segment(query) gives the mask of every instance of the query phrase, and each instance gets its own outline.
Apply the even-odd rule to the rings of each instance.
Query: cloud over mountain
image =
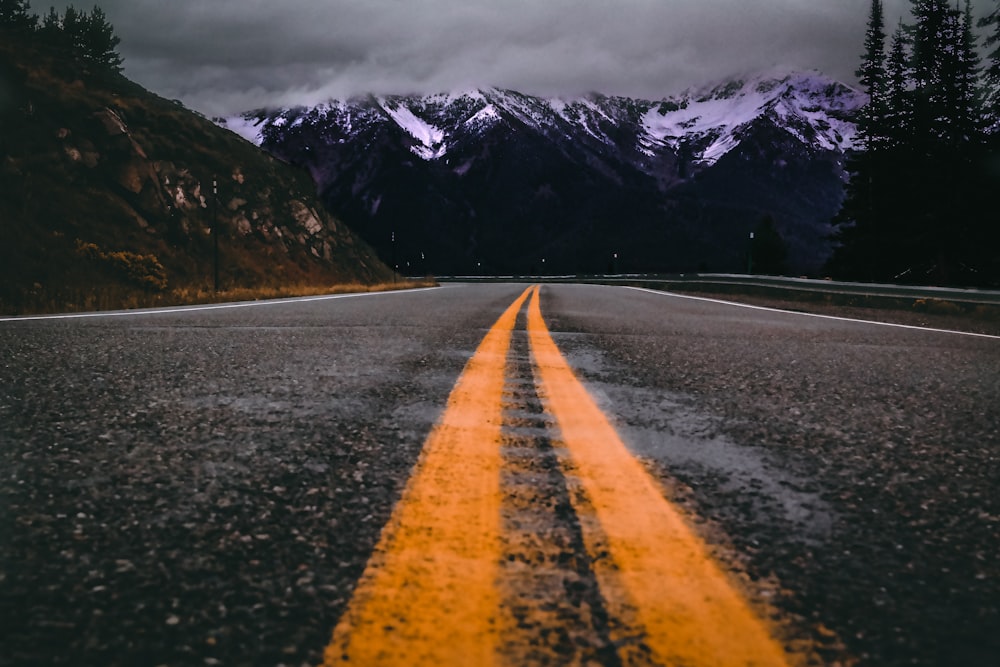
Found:
[[[145,0],[105,0],[101,3],[121,36],[128,75],[164,96],[183,99],[188,105],[214,116],[256,107],[312,103],[364,93],[426,93],[472,87],[496,86],[545,95],[575,95],[592,91],[654,98],[675,92],[689,85],[778,64],[799,68],[816,68],[849,83],[858,64],[868,0],[820,2],[813,0],[627,0],[611,3],[582,0],[425,0],[417,3],[394,0],[292,0],[280,3],[257,0],[174,0],[168,3]],[[890,23],[908,7],[907,0],[888,0],[885,4]]]

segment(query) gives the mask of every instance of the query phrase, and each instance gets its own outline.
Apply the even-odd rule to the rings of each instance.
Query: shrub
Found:
[[[919,298],[914,301],[912,307],[914,311],[937,315],[961,315],[967,311],[959,304],[954,302],[936,298]]]
[[[79,256],[94,261],[104,268],[133,284],[152,291],[164,291],[167,286],[167,277],[165,269],[156,256],[152,254],[144,255],[127,251],[120,251],[104,252],[97,244],[76,240],[76,252]]]

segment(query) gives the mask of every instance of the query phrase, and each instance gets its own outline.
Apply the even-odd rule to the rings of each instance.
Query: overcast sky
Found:
[[[430,93],[496,85],[538,95],[570,96],[593,91],[657,99],[691,86],[777,65],[821,70],[850,84],[858,64],[870,0],[99,0],[120,38],[126,74],[146,88],[210,115],[223,115],[259,107],[321,102],[366,93]],[[893,26],[909,5],[908,0],[885,0],[887,23]],[[41,14],[52,4],[61,12],[68,3],[89,10],[90,0],[72,3],[35,0],[32,10]]]

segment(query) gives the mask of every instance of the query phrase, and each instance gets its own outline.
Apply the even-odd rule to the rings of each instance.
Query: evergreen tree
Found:
[[[910,28],[911,40],[911,68],[913,80],[913,121],[915,138],[935,143],[946,135],[948,114],[939,112],[946,108],[948,100],[946,77],[948,68],[946,50],[949,34],[949,19],[950,9],[946,0],[911,0],[914,23]]]
[[[972,28],[971,7],[952,9],[945,0],[914,0],[911,59],[912,89],[911,151],[907,154],[912,206],[905,240],[901,238],[911,270],[919,271],[937,281],[950,282],[956,280],[957,272],[968,265],[967,259],[976,242],[981,222],[978,203],[980,199],[982,130],[979,80],[979,61]]]
[[[974,32],[971,0],[951,8],[949,0],[911,0],[912,24],[896,28],[884,67],[884,111],[868,108],[859,120],[859,154],[847,163],[851,175],[843,207],[837,218],[839,246],[829,264],[832,273],[863,279],[986,284],[1000,282],[1000,230],[991,196],[1000,186],[989,162],[985,116],[998,123],[997,92],[1000,87],[1000,47],[991,52],[984,77]],[[880,2],[873,2],[859,78],[869,91],[878,90],[877,67]],[[986,39],[987,46],[1000,46],[1000,6],[979,24],[996,28]]]
[[[992,28],[991,32],[985,37],[984,44],[992,49],[987,56],[987,63],[984,73],[985,77],[987,121],[995,128],[1000,122],[1000,0],[995,0],[996,8],[988,15],[978,21],[978,26],[984,28]]]
[[[41,24],[38,31],[38,38],[45,43],[55,46],[69,48],[68,41],[65,37],[62,27],[62,19],[55,9],[56,8],[50,6],[48,13],[43,16],[41,20]]]
[[[893,35],[887,62],[886,125],[888,129],[890,146],[898,148],[909,143],[908,133],[912,125],[912,112],[909,91],[910,73],[907,37],[901,19]]]
[[[860,155],[849,161],[850,178],[844,204],[837,220],[839,246],[831,262],[831,269],[841,275],[867,279],[947,282],[988,281],[989,277],[981,268],[992,265],[988,249],[996,246],[995,216],[985,194],[995,188],[988,183],[980,61],[973,26],[971,2],[952,8],[947,0],[911,0],[913,24],[896,28],[884,67],[883,109],[881,117],[871,108],[859,121]],[[859,79],[870,91],[879,84],[869,72],[876,71],[879,2],[873,2]]]
[[[123,60],[117,49],[121,39],[114,34],[114,29],[103,10],[96,5],[90,13],[80,11],[70,4],[61,18],[53,7],[43,18],[39,32],[39,39],[64,50],[69,54],[82,61],[117,73],[121,73]]]
[[[0,28],[11,28],[17,30],[33,30],[37,23],[38,17],[30,13],[30,3],[26,0],[0,0]]]
[[[54,7],[50,6],[48,13],[42,18],[41,22],[40,31],[47,32],[51,32],[61,30],[61,20]]]
[[[123,60],[116,50],[120,40],[114,33],[113,27],[100,7],[95,6],[89,15],[85,13],[81,18],[81,51],[83,58],[87,61],[120,73],[122,69]]]
[[[970,0],[966,0],[964,11],[950,10],[948,17],[945,50],[945,77],[948,108],[950,112],[950,123],[945,139],[946,148],[955,154],[971,152],[965,149],[978,147],[982,139],[982,114],[980,84],[980,59],[972,26],[972,12]]]
[[[887,133],[885,123],[887,86],[886,79],[886,70],[884,14],[881,0],[872,0],[864,46],[865,50],[860,68],[856,72],[859,82],[868,95],[869,101],[862,109],[858,125],[861,140],[867,150],[877,151],[884,147],[887,141]]]
[[[879,231],[876,247],[881,271],[878,275],[885,279],[895,278],[910,268],[908,258],[917,255],[914,245],[918,242],[919,234],[914,223],[923,213],[919,193],[928,174],[924,166],[922,143],[915,139],[913,75],[909,33],[901,19],[893,35],[887,63],[887,107],[886,122],[889,129],[891,149],[883,160],[883,184],[878,203]]]
[[[869,279],[877,278],[876,267],[886,229],[883,201],[888,197],[887,172],[888,152],[893,145],[894,131],[889,119],[894,110],[891,73],[886,63],[884,17],[881,0],[872,0],[861,63],[856,73],[869,98],[858,117],[858,150],[849,156],[847,169],[851,177],[846,187],[845,200],[836,220],[840,228],[835,237],[841,244],[832,261],[836,268],[853,276],[863,275]]]
[[[61,23],[61,27],[63,35],[63,43],[75,52],[81,51],[83,38],[83,22],[79,11],[72,5],[68,5],[63,15]]]

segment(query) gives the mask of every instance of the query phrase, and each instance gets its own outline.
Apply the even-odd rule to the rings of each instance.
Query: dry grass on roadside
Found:
[[[336,294],[377,292],[432,287],[439,285],[433,277],[419,279],[400,279],[396,281],[373,284],[349,283],[326,285],[311,285],[307,284],[276,286],[240,287],[215,291],[209,287],[180,287],[160,292],[152,292],[124,287],[120,285],[67,289],[56,295],[41,293],[28,295],[17,308],[0,302],[0,315],[30,315],[65,312],[85,312],[107,310],[117,310],[244,301],[251,301]]]
[[[337,294],[378,292],[431,287],[439,285],[432,277],[424,279],[401,279],[396,282],[368,285],[357,283],[321,286],[307,285],[275,286],[252,288],[234,288],[217,292],[204,288],[184,288],[176,289],[171,292],[170,300],[178,304],[196,304],[241,301],[248,301]]]

